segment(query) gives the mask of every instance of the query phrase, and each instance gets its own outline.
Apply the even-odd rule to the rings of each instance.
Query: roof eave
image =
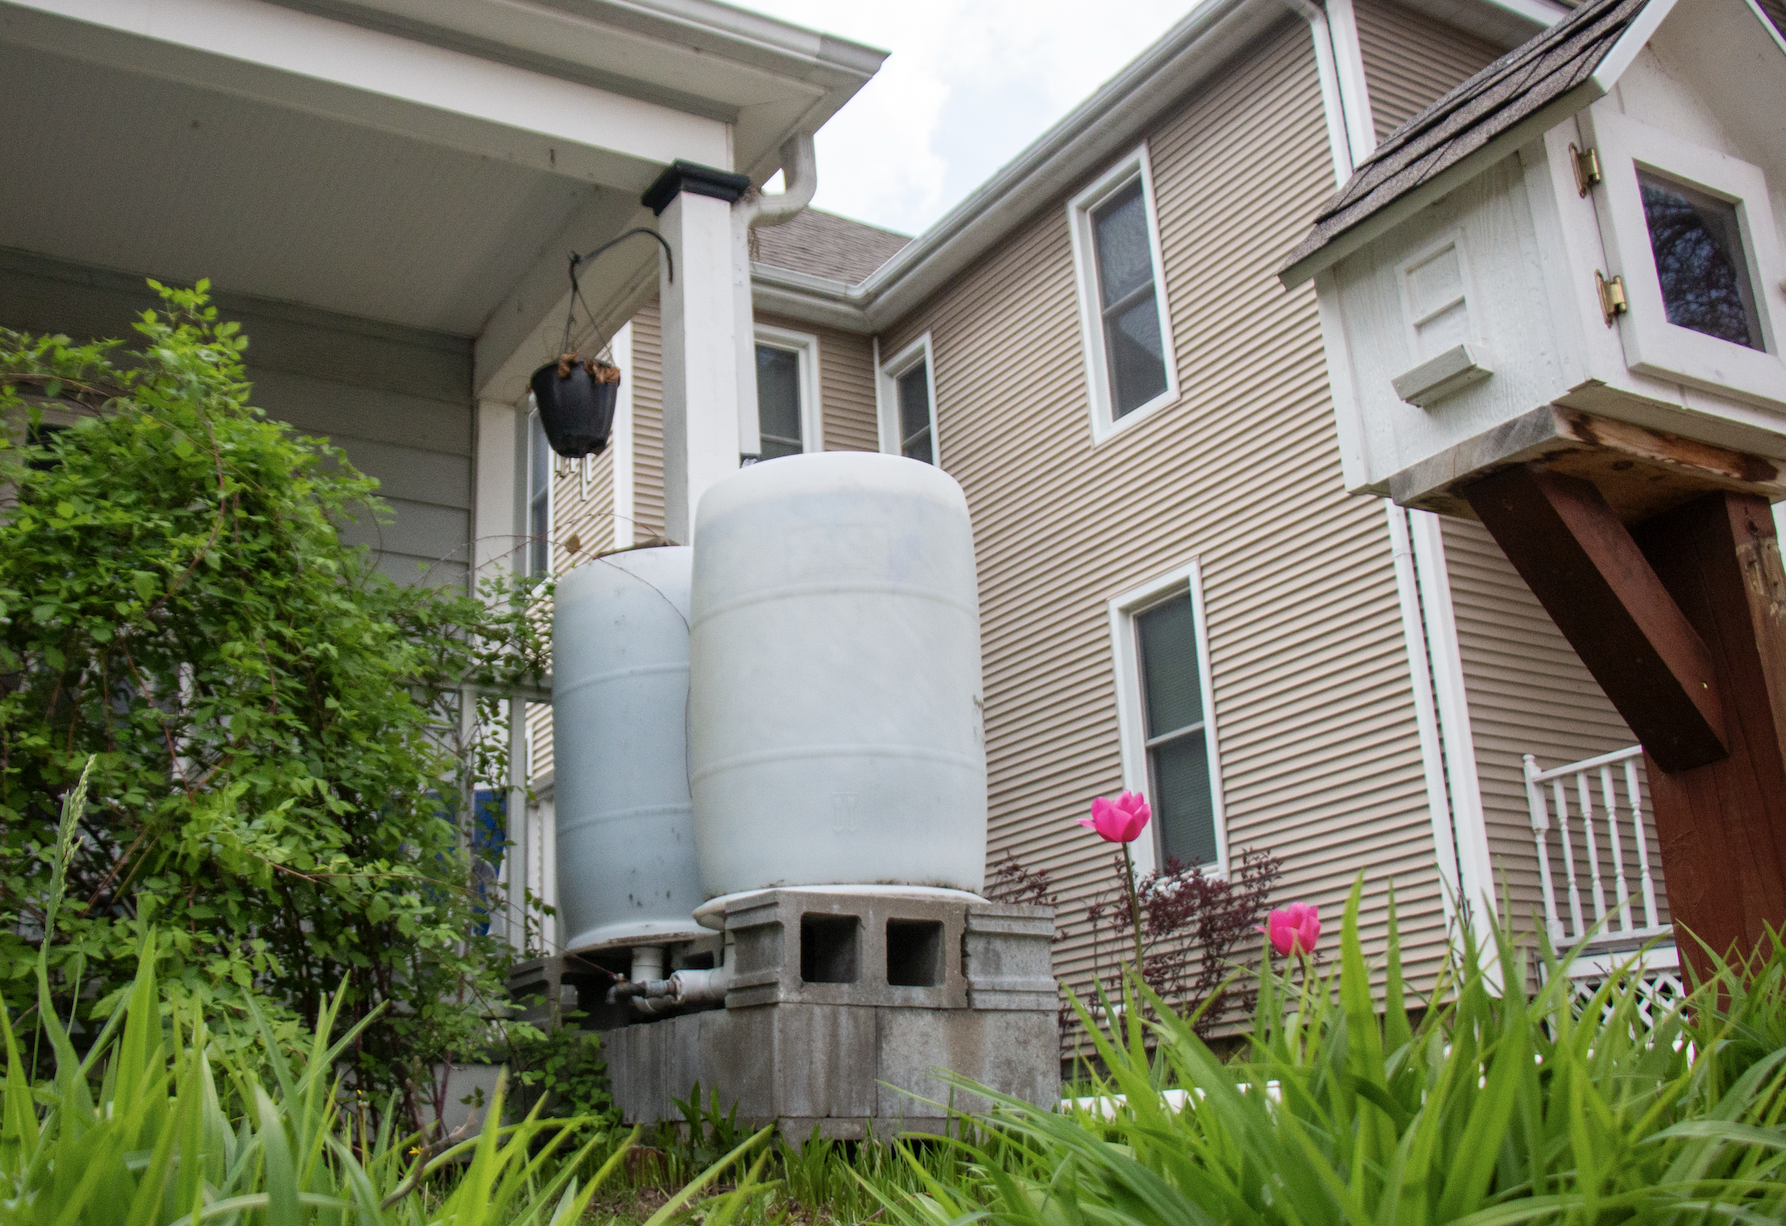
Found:
[[[1129,147],[1152,119],[1253,37],[1293,14],[1283,0],[1203,0],[1173,29],[856,288],[865,301],[869,322],[878,330],[897,319],[994,244],[1035,209]],[[1192,61],[1208,56],[1209,68]]]

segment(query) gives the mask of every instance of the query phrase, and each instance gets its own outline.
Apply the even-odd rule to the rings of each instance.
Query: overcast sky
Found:
[[[875,78],[820,131],[817,142],[819,186],[814,206],[913,235],[926,228],[1160,36],[1192,6],[1194,0],[1136,0],[1089,8],[1080,0],[744,0],[743,6],[891,52]]]

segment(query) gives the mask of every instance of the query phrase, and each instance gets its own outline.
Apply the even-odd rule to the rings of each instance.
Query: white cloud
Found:
[[[1189,9],[1189,0],[1131,0],[1123,5],[1093,6],[1061,0],[904,0],[900,3],[837,3],[833,0],[749,0],[747,7],[892,52],[877,76],[819,132],[817,144],[820,184],[815,206],[912,234],[933,222],[1160,36]]]

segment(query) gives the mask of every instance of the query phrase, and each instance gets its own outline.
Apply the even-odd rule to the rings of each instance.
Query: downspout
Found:
[[[734,281],[740,454],[742,463],[756,460],[761,449],[756,380],[754,321],[750,267],[750,231],[757,227],[785,224],[807,208],[816,190],[816,160],[813,135],[809,132],[793,136],[780,149],[785,187],[778,195],[749,192],[733,206],[733,277]]]

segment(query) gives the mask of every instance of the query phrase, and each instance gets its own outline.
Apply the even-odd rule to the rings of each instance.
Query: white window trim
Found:
[[[934,360],[931,333],[927,331],[879,366],[877,382],[877,408],[879,419],[880,449],[886,454],[903,455],[898,399],[897,380],[921,362],[925,364],[934,465],[940,469],[943,465],[936,390],[936,365]]]
[[[797,355],[803,453],[823,451],[823,441],[819,341],[816,335],[758,323],[755,327],[755,343],[792,352]]]
[[[1118,722],[1124,790],[1146,793],[1150,791],[1135,616],[1188,590],[1197,638],[1197,658],[1204,717],[1204,734],[1209,766],[1216,853],[1215,864],[1203,866],[1208,875],[1227,877],[1229,862],[1224,797],[1210,663],[1206,611],[1199,558],[1193,558],[1186,564],[1110,600],[1107,605],[1114,657]],[[1138,873],[1150,872],[1164,861],[1159,852],[1159,827],[1150,823],[1151,837],[1137,840],[1131,847]]]
[[[540,416],[537,404],[530,393],[528,397],[528,411],[524,425],[524,476],[522,506],[522,534],[527,546],[523,554],[521,570],[524,576],[532,578],[534,573],[531,566],[532,527],[531,508],[533,497],[533,452],[532,441],[534,424]],[[552,451],[545,482],[546,504],[545,564],[544,577],[550,578],[554,575],[555,553],[553,535],[556,513],[556,478],[559,474],[560,457]]]
[[[1087,375],[1088,395],[1094,444],[1103,441],[1137,424],[1180,398],[1175,348],[1167,299],[1163,260],[1148,150],[1144,143],[1098,178],[1069,202],[1068,211]],[[1166,388],[1160,394],[1119,418],[1113,416],[1110,373],[1106,357],[1090,215],[1094,209],[1139,178],[1141,184],[1154,277],[1154,290],[1165,359]]]
[[[1585,117],[1604,172],[1596,202],[1611,275],[1622,277],[1629,308],[1616,319],[1628,366],[1635,372],[1679,381],[1775,408],[1786,406],[1786,361],[1782,361],[1782,328],[1786,323],[1786,261],[1782,257],[1764,173],[1756,166],[1613,112],[1589,111]],[[1639,165],[1735,204],[1765,352],[1668,323],[1637,180]]]
[[[616,408],[610,448],[613,454],[611,471],[613,490],[613,548],[628,549],[635,543],[634,449],[633,444],[633,391],[632,332],[630,321],[617,331],[610,345],[613,359],[623,372]]]

